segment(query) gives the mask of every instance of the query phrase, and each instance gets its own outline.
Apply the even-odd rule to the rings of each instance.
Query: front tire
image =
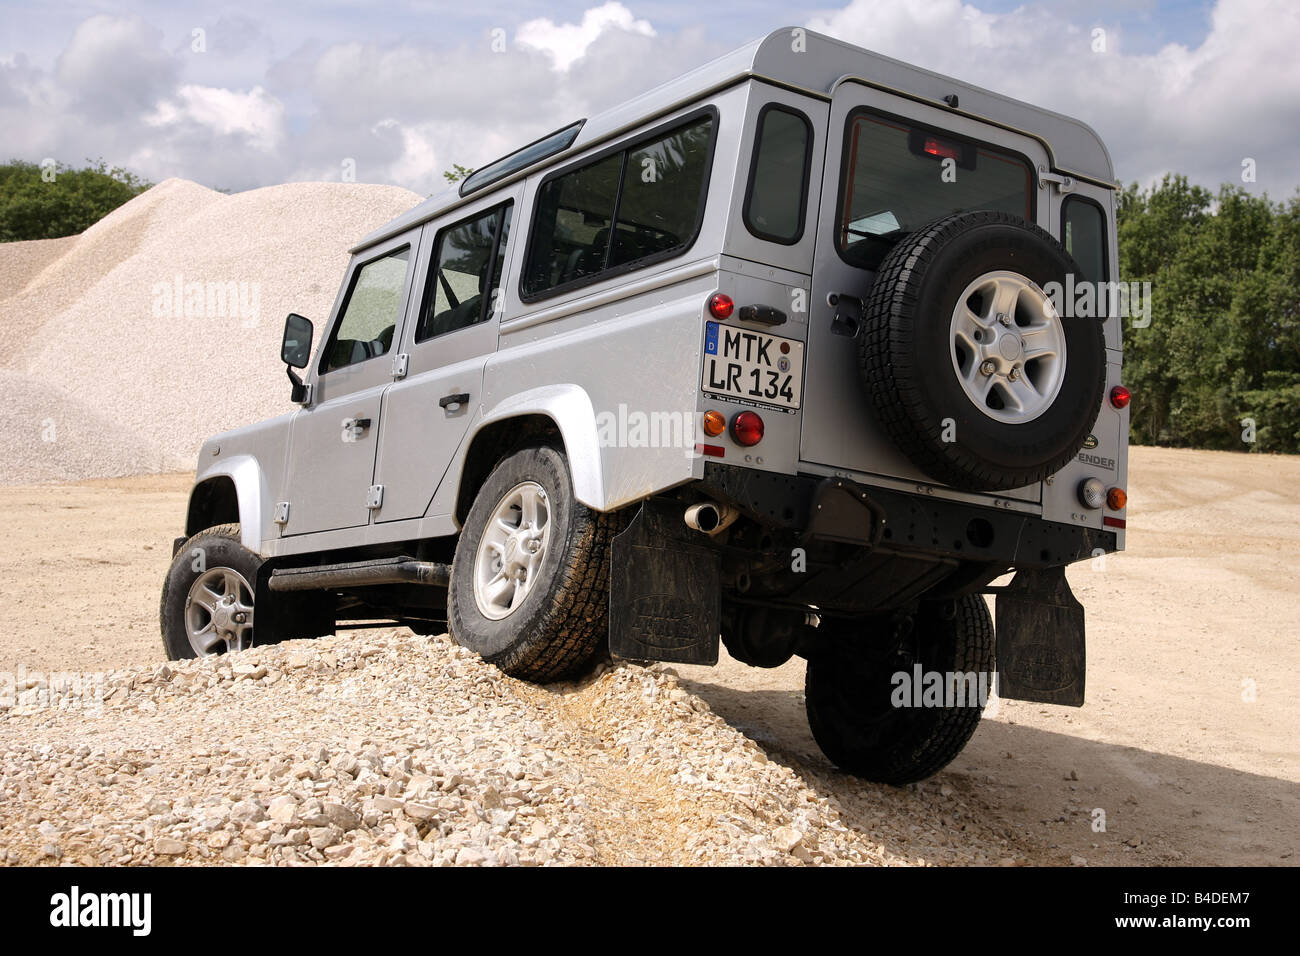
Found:
[[[587,669],[608,638],[609,547],[616,528],[614,516],[595,512],[575,500],[565,453],[547,444],[520,449],[502,460],[480,488],[462,529],[454,557],[448,603],[449,630],[455,640],[511,676],[540,683],[575,677]]]
[[[939,771],[960,753],[978,726],[987,692],[991,692],[994,660],[994,629],[986,604],[978,595],[968,595],[955,601],[922,603],[902,633],[892,638],[865,633],[832,633],[826,645],[808,660],[805,688],[807,714],[812,734],[825,755],[842,770],[871,781],[901,785],[921,780]],[[962,695],[935,706],[930,699],[911,693],[918,665],[923,675],[937,672],[944,675],[943,692],[949,687],[947,675],[975,674],[975,694],[966,694],[968,684],[962,685]]]
[[[164,648],[169,660],[174,660],[216,655],[246,649],[254,644],[254,590],[263,558],[241,545],[240,524],[224,524],[201,531],[186,541],[174,558],[164,583],[160,604],[160,621]]]

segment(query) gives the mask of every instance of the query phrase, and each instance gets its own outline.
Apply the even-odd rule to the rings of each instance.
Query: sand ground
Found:
[[[1300,706],[1288,688],[1300,665],[1300,459],[1135,447],[1131,462],[1128,552],[1071,569],[1070,580],[1088,615],[1088,701],[1080,710],[999,701],[964,753],[929,785],[953,789],[990,825],[1005,832],[1031,863],[1147,864],[1296,864],[1300,847]],[[0,670],[91,671],[162,660],[157,624],[158,590],[170,559],[170,541],[182,526],[189,475],[166,475],[54,485],[0,487]],[[821,756],[807,730],[803,709],[801,661],[763,672],[726,660],[716,668],[677,668],[679,675],[717,712],[837,802],[846,816],[885,804],[904,817],[923,806],[909,792],[866,784],[840,774]],[[962,820],[943,820],[947,841],[962,842]]]

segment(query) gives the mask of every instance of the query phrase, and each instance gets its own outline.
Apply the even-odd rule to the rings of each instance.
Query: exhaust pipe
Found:
[[[739,512],[731,506],[710,502],[705,502],[687,507],[684,516],[684,521],[689,528],[711,536],[725,529],[739,517]]]

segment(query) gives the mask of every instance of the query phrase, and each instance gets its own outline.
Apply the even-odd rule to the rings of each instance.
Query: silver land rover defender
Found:
[[[604,114],[577,121],[491,164],[358,242],[313,357],[313,322],[290,314],[281,348],[298,411],[208,440],[160,603],[164,646],[173,659],[393,622],[452,637],[511,675],[543,682],[579,675],[596,657],[716,664],[720,641],[739,661],[767,668],[805,657],[808,720],[819,745],[845,771],[896,784],[933,774],[961,750],[981,717],[983,680],[997,670],[1001,696],[1080,706],[1084,687],[1084,612],[1066,584],[1065,566],[1124,547],[1127,417],[1118,316],[1103,306],[1117,269],[1114,176],[1106,148],[1085,124],[801,29],[783,29]],[[984,595],[996,593],[997,638]]]

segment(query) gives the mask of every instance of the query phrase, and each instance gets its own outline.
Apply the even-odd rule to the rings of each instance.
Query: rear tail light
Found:
[[[711,314],[718,319],[727,319],[733,314],[735,306],[733,300],[728,296],[722,293],[715,293],[709,300],[708,307]]]
[[[755,445],[762,440],[764,433],[764,425],[762,419],[757,413],[750,411],[744,411],[737,414],[732,420],[731,429],[732,436],[737,443],[746,447]]]
[[[1122,385],[1119,385],[1112,388],[1110,392],[1110,403],[1117,409],[1122,409],[1128,406],[1131,400],[1131,391]]]
[[[1125,490],[1117,487],[1112,487],[1107,494],[1107,505],[1110,510],[1118,511],[1122,510],[1126,507],[1127,497]]]

